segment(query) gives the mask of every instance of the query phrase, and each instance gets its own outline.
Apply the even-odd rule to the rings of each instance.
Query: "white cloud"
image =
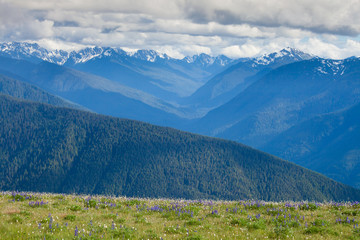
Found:
[[[124,47],[135,49],[142,49],[149,48],[162,51],[170,55],[180,57],[186,55],[196,54],[201,51],[215,55],[222,53],[232,57],[246,57],[280,49],[288,46],[295,47],[324,56],[338,58],[350,55],[358,49],[358,42],[355,37],[360,33],[360,20],[357,15],[360,10],[360,0],[350,0],[346,1],[334,0],[304,0],[300,1],[296,0],[225,0],[221,1],[215,0],[156,0],[152,1],[144,0],[105,0],[101,1],[89,0],[31,0],[27,1],[19,0],[0,0],[0,41],[38,41],[53,48],[76,48],[80,46],[93,45]],[[338,36],[343,36],[347,41],[339,41]]]
[[[254,45],[249,44],[245,44],[240,46],[236,45],[230,46],[223,49],[222,54],[223,54],[232,58],[248,57],[252,57],[259,54],[261,50],[262,49]]]
[[[32,16],[26,11],[22,9],[18,9],[9,4],[0,4],[0,35],[6,40],[16,40],[39,39],[53,36],[53,22],[50,20],[41,20],[37,19]]]

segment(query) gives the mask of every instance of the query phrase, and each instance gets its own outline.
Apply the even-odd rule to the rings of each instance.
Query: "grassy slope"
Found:
[[[194,199],[205,198],[224,199],[305,200],[337,200],[360,199],[360,191],[331,180],[321,175],[264,153],[234,142],[200,136],[171,129],[129,120],[113,118],[76,110],[54,107],[42,104],[19,101],[3,95],[0,99],[0,190],[15,190],[99,194],[109,194],[144,197],[172,197]]]
[[[360,233],[359,226],[360,206],[359,202],[337,203],[281,202],[229,201],[198,201],[159,199],[150,199],[118,198],[102,196],[59,195],[30,193],[15,193],[3,192],[0,196],[0,233],[1,239],[164,239],[287,239],[360,239]]]

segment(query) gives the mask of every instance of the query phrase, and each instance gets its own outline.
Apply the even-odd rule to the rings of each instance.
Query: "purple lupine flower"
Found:
[[[76,238],[78,235],[78,229],[76,225],[74,236],[75,235]]]

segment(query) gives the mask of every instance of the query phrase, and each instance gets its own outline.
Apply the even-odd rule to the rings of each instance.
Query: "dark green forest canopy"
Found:
[[[310,200],[322,201],[327,200],[360,200],[360,191],[334,181],[319,174],[235,142],[207,137],[130,120],[114,118],[67,108],[60,108],[33,102],[26,102],[4,95],[0,95],[0,189],[30,191],[70,193],[105,194],[128,196],[200,199],[219,199]]]

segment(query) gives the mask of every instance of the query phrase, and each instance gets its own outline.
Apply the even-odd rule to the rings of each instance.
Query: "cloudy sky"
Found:
[[[360,56],[360,0],[0,0],[0,42],[17,41],[27,41],[38,42],[41,46],[51,49],[63,49],[67,50],[96,45],[101,46],[121,47],[127,49],[153,49],[178,58],[203,52],[214,56],[224,54],[230,57],[248,57],[279,50],[288,46],[296,48],[322,57],[341,58],[352,56]]]

